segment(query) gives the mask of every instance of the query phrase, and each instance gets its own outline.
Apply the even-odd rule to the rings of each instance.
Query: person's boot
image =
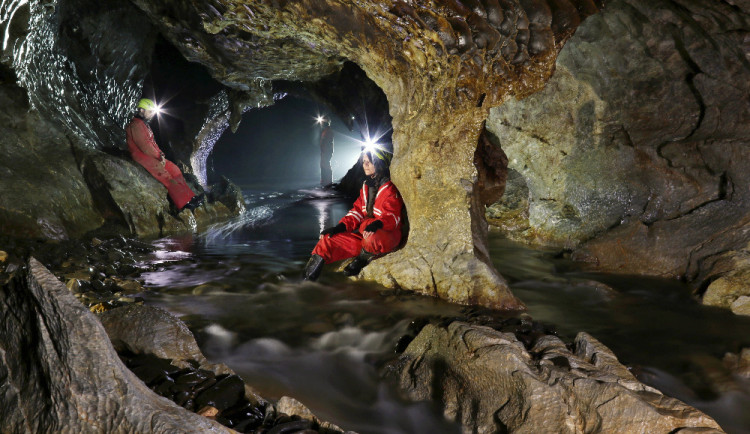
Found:
[[[194,210],[202,204],[203,204],[204,200],[204,193],[200,193],[202,194],[196,195],[186,204],[183,207],[180,211],[187,209],[192,211]]]
[[[344,268],[344,274],[348,276],[353,276],[358,275],[361,270],[373,259],[375,255],[366,251],[362,249],[359,255],[351,262]]]
[[[303,280],[315,281],[317,280],[322,270],[324,263],[324,259],[319,255],[313,254],[306,264],[303,274]]]

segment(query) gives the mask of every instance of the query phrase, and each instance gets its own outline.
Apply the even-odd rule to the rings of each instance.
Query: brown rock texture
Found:
[[[446,327],[427,325],[408,346],[390,373],[410,400],[435,400],[447,418],[462,423],[464,432],[486,433],[505,432],[519,433],[644,432],[723,432],[716,422],[705,414],[638,381],[608,348],[586,333],[578,333],[572,350],[554,335],[540,336],[528,350],[512,333],[503,333],[487,327],[454,322]]]
[[[487,127],[495,135],[509,158],[510,180],[504,200],[490,208],[488,217],[511,237],[574,250],[574,257],[602,270],[685,278],[703,287],[724,273],[719,266],[729,252],[743,253],[750,241],[750,180],[748,176],[750,128],[750,15],[746,3],[729,2],[613,0],[599,13],[583,23],[558,56],[556,72],[544,90],[524,100],[512,101],[492,110]]]
[[[0,300],[5,309],[0,330],[0,376],[5,380],[0,397],[0,432],[203,432],[230,432],[222,425],[192,413],[155,394],[122,364],[99,321],[42,265],[33,258],[28,263],[28,271],[0,289]]]
[[[498,162],[474,162],[488,110],[512,96],[523,97],[540,89],[552,74],[557,53],[585,17],[597,12],[601,4],[592,0],[578,0],[370,1],[313,0],[244,2],[235,0],[131,2],[80,0],[56,0],[50,3],[0,2],[0,15],[8,27],[8,43],[3,50],[35,110],[70,131],[82,149],[122,148],[121,133],[146,76],[157,41],[165,37],[188,61],[203,65],[223,90],[200,103],[175,152],[182,158],[188,158],[200,182],[205,183],[205,160],[218,135],[230,126],[235,129],[243,110],[272,103],[272,81],[314,82],[331,77],[348,62],[356,64],[384,93],[393,122],[394,163],[391,172],[409,210],[411,234],[406,248],[372,264],[363,277],[435,295],[460,303],[480,303],[500,308],[522,308],[485,256],[486,230],[478,171]],[[144,235],[154,222],[141,225],[132,213],[131,231]],[[165,215],[163,227],[171,227]],[[500,174],[502,166],[491,170]]]

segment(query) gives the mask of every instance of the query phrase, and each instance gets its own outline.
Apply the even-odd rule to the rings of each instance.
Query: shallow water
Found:
[[[461,316],[462,307],[425,297],[387,291],[377,285],[350,281],[327,267],[318,283],[300,282],[301,270],[322,228],[335,224],[350,206],[347,200],[314,188],[291,185],[274,191],[262,186],[244,186],[248,212],[235,220],[212,227],[204,233],[156,240],[157,251],[151,261],[161,264],[159,270],[142,275],[151,290],[147,295],[148,302],[168,309],[187,321],[209,359],[229,365],[262,395],[273,400],[287,394],[305,403],[315,414],[346,429],[364,433],[459,433],[458,426],[444,421],[438,411],[430,405],[402,402],[391,388],[378,378],[376,365],[391,354],[413,318],[428,316]],[[731,377],[719,366],[724,353],[750,345],[750,320],[695,303],[685,285],[669,280],[575,272],[573,264],[548,252],[528,249],[491,234],[491,258],[500,272],[509,280],[513,292],[526,303],[534,320],[552,324],[566,341],[584,330],[609,346],[639,379],[708,413],[731,433],[750,432],[750,384]]]

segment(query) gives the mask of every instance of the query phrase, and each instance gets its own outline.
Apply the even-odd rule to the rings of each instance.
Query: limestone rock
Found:
[[[99,321],[50,273],[32,257],[26,272],[0,289],[0,298],[5,309],[0,330],[0,374],[6,386],[0,394],[0,407],[3,416],[0,420],[0,432],[35,432],[58,431],[81,432],[230,432],[226,428],[217,423],[187,411],[152,392],[121,363]]]
[[[704,304],[728,308],[739,314],[750,314],[748,302],[748,296],[750,296],[750,254],[746,251],[733,251],[725,254],[710,265],[710,272],[706,279],[713,279],[704,292],[702,299]]]
[[[317,422],[323,430],[339,433],[344,432],[342,429],[332,423],[319,420],[305,405],[293,398],[286,396],[282,396],[276,404],[276,411],[291,416],[298,416],[303,419]],[[347,431],[346,434],[352,433],[351,431]]]
[[[750,348],[743,348],[739,354],[727,353],[724,358],[723,361],[726,367],[736,374],[746,379],[750,379]]]
[[[232,207],[233,211],[221,202],[206,203],[192,211],[185,210],[177,214],[170,207],[166,188],[149,174],[146,170],[132,160],[98,152],[90,152],[85,159],[83,165],[83,172],[102,214],[117,221],[129,229],[132,234],[139,236],[156,235],[173,232],[189,231],[221,218],[228,218],[245,209],[241,194],[228,180],[224,181],[217,196],[226,201]]]
[[[544,90],[520,101],[511,101],[491,111],[487,128],[496,135],[509,159],[509,168],[521,175],[523,182],[516,182],[518,195],[507,195],[492,212],[493,223],[498,223],[510,237],[558,247],[579,248],[576,257],[604,270],[692,278],[705,273],[711,257],[746,246],[749,240],[748,226],[750,211],[750,152],[748,148],[750,109],[746,99],[750,92],[747,35],[750,30],[750,12],[727,3],[684,1],[613,0],[600,13],[584,21],[557,57],[556,71]]]
[[[407,247],[369,265],[362,277],[464,303],[478,303],[499,308],[518,309],[523,307],[485,257],[486,246],[484,210],[473,201],[482,194],[478,185],[480,175],[474,159],[489,108],[503,103],[510,95],[525,96],[539,90],[552,73],[554,57],[584,18],[597,12],[601,2],[585,0],[566,2],[564,7],[553,1],[526,2],[480,3],[381,2],[367,1],[353,3],[300,1],[290,2],[254,2],[229,1],[207,7],[203,2],[164,2],[160,4],[139,0],[134,2],[187,58],[206,66],[217,79],[231,88],[245,90],[253,86],[254,79],[315,81],[340,69],[344,59],[356,63],[385,94],[393,121],[394,161],[391,168],[392,178],[402,194],[409,214],[410,232]],[[366,117],[360,116],[357,123],[366,124]]]
[[[94,208],[93,199],[79,170],[71,148],[73,144],[54,123],[47,121],[36,112],[30,111],[26,93],[12,82],[12,73],[0,65],[0,105],[9,109],[0,111],[0,189],[0,233],[22,237],[54,239],[58,240],[74,238],[101,225],[104,221]]]
[[[750,296],[743,295],[736,299],[730,306],[731,310],[736,314],[743,315],[750,315]]]
[[[152,354],[157,357],[169,360],[176,366],[184,368],[189,366],[189,361],[193,360],[202,364],[207,362],[198,346],[193,335],[184,323],[170,313],[162,309],[145,305],[129,305],[107,311],[99,315],[102,325],[106,331],[114,347],[118,351],[126,350],[136,354]]]
[[[512,334],[499,332],[491,328],[454,322],[444,328],[432,325],[425,326],[391,368],[389,375],[395,378],[406,395],[413,400],[435,400],[447,418],[462,423],[465,432],[491,433],[496,432],[547,432],[566,433],[589,432],[676,432],[684,429],[702,429],[706,432],[722,432],[720,427],[708,416],[637,381],[610,350],[586,333],[579,333],[571,351],[557,336],[546,335],[539,338],[528,351]]]

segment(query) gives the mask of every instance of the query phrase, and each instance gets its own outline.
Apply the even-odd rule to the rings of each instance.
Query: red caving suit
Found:
[[[178,209],[182,209],[196,194],[188,187],[181,171],[176,165],[166,159],[163,167],[160,161],[162,153],[155,141],[153,131],[142,118],[135,117],[126,128],[127,142],[130,153],[133,159],[141,165],[155,178],[167,188],[169,196]]]
[[[377,255],[383,255],[397,247],[401,239],[401,214],[403,202],[395,185],[388,180],[377,190],[372,211],[372,215],[368,217],[366,208],[369,187],[364,183],[360,195],[351,209],[339,222],[345,224],[346,232],[331,235],[325,235],[317,244],[312,253],[322,256],[327,264],[359,255],[363,247],[367,252]],[[366,239],[362,235],[366,226],[378,219],[383,223],[383,227]]]

